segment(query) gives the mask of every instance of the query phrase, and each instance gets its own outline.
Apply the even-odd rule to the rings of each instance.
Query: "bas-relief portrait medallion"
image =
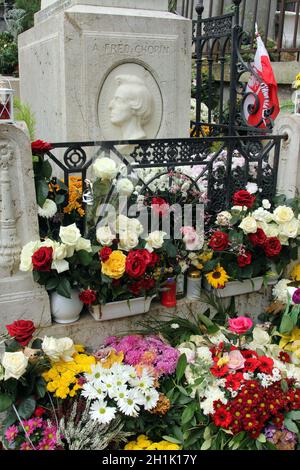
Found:
[[[108,74],[104,81],[100,91],[98,103],[98,118],[102,136],[106,140],[123,140],[146,139],[156,138],[161,125],[163,109],[162,98],[158,84],[150,71],[141,65],[134,63],[126,63],[117,66]]]

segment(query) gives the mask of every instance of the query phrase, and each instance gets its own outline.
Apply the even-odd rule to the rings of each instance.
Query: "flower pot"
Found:
[[[127,300],[112,302],[105,304],[93,305],[89,306],[89,311],[93,317],[97,321],[101,321],[112,320],[125,317],[132,316],[148,312],[150,308],[151,302],[155,296],[151,296],[149,297],[143,297],[135,298]]]
[[[263,282],[263,277],[254,277],[256,278],[247,279],[243,281],[233,281],[227,282],[223,289],[213,289],[210,285],[205,278],[204,280],[204,287],[207,291],[214,292],[218,297],[223,298],[240,295],[257,291],[261,289]]]
[[[79,298],[79,292],[76,290],[72,290],[71,297],[70,299],[62,296],[56,292],[50,293],[50,300],[52,316],[54,321],[58,323],[66,324],[76,322],[79,318],[83,305]]]

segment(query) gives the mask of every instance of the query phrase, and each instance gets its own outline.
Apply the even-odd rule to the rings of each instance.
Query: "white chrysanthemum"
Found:
[[[144,369],[140,377],[135,378],[137,379],[132,379],[131,384],[139,390],[142,391],[144,391],[153,386],[154,382],[154,378],[147,373]]]
[[[57,212],[57,207],[56,203],[52,200],[47,198],[43,205],[43,207],[38,206],[38,215],[41,217],[49,219],[53,217]]]
[[[92,400],[97,399],[103,401],[105,397],[103,390],[102,384],[97,387],[88,382],[82,385],[81,395],[87,399]]]
[[[159,394],[155,388],[151,388],[147,390],[146,390],[144,394],[144,402],[143,404],[146,411],[153,409],[156,405],[159,399]]]
[[[119,194],[124,196],[129,197],[132,193],[134,189],[133,183],[127,178],[121,178],[117,183],[117,190]]]
[[[90,413],[91,419],[97,421],[102,424],[107,424],[111,422],[114,418],[117,410],[117,408],[113,407],[109,407],[106,402],[99,400],[95,400],[92,404],[90,408]]]
[[[107,157],[97,158],[93,165],[93,168],[95,176],[104,180],[111,180],[117,176],[118,170],[115,162],[110,158]]]
[[[140,405],[143,404],[144,399],[142,394],[137,392],[137,391],[133,389],[128,392],[128,393],[127,397],[118,401],[118,406],[121,412],[125,414],[126,416],[130,416],[137,417],[140,410]]]
[[[116,388],[113,388],[112,393],[113,397],[117,402],[120,400],[124,400],[128,397],[129,389],[127,388],[128,387],[124,385]]]
[[[92,383],[93,384],[99,384],[105,376],[109,373],[108,370],[109,369],[105,369],[99,364],[95,364],[97,365],[91,365],[91,373],[85,373],[84,375],[87,381]]]
[[[170,325],[171,329],[176,329],[180,328],[179,324],[175,323],[173,323]]]
[[[110,373],[109,375],[103,376],[102,376],[101,380],[103,384],[103,391],[108,394],[110,398],[112,398],[114,393],[113,393],[116,387],[115,379]]]
[[[281,279],[274,287],[272,291],[272,293],[275,298],[275,300],[277,300],[284,303],[287,303],[288,299],[288,294],[287,296],[288,290],[288,286],[291,281],[287,279]]]

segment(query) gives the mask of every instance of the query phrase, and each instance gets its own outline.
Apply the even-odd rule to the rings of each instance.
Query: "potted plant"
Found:
[[[207,248],[211,249],[213,253],[212,259],[206,263],[204,268],[205,276],[205,287],[209,289],[218,289],[218,296],[223,297],[242,294],[259,290],[264,281],[268,282],[270,276],[273,284],[277,272],[278,276],[292,259],[297,259],[297,252],[299,244],[299,231],[298,208],[296,200],[286,201],[284,197],[277,197],[271,210],[271,203],[265,199],[260,203],[257,197],[245,190],[240,190],[233,195],[233,207],[228,211],[223,211],[218,214],[214,225],[206,234],[206,240]]]

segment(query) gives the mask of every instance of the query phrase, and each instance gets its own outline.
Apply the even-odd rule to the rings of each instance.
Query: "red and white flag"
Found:
[[[268,52],[259,34],[257,32],[257,49],[252,67],[257,74],[261,79],[261,82],[253,75],[251,75],[246,88],[246,93],[254,93],[247,96],[244,102],[244,114],[249,125],[264,128],[268,128],[269,117],[274,121],[280,111],[278,96],[278,89]],[[271,109],[272,111],[270,115],[266,112]],[[250,111],[251,107],[254,110],[253,115]],[[257,104],[254,95],[256,95],[258,100]]]

